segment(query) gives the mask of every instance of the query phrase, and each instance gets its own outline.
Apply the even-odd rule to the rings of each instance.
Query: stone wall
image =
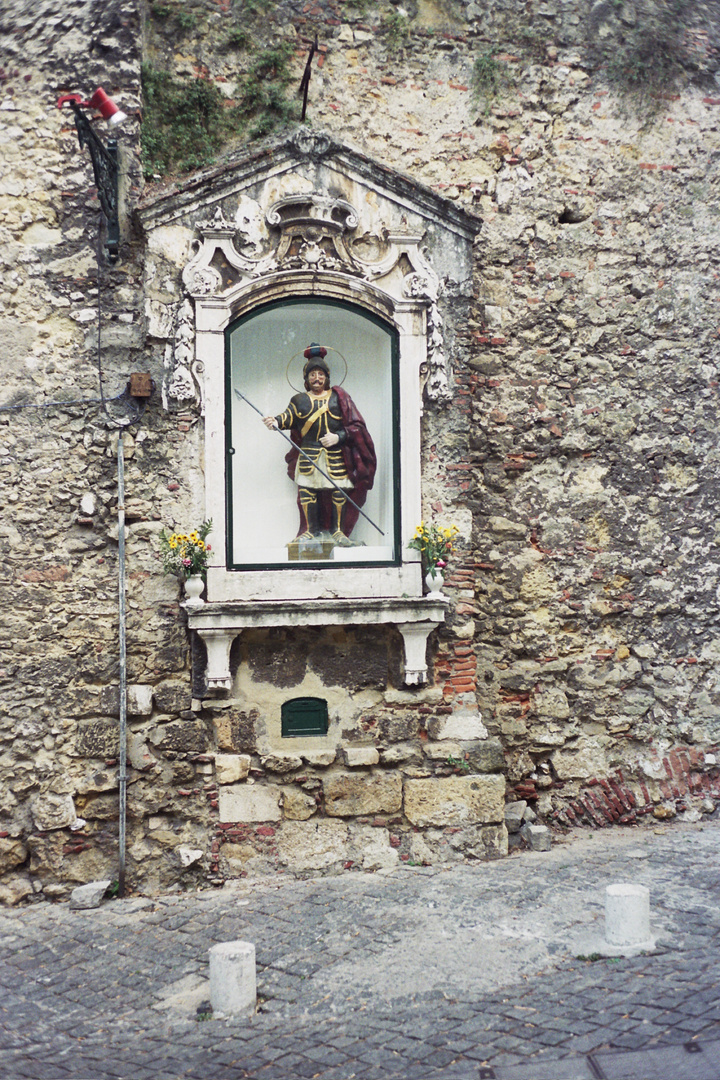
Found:
[[[277,761],[252,742],[263,721],[236,698],[223,702],[192,695],[192,667],[203,660],[187,633],[176,583],[161,576],[156,537],[163,524],[195,522],[203,512],[202,418],[197,407],[169,414],[156,397],[126,437],[130,755],[128,871],[132,884],[147,887],[281,868],[304,870],[471,856],[504,850],[495,779],[503,756],[509,798],[529,800],[544,820],[560,824],[709,811],[720,794],[715,760],[720,716],[718,601],[718,177],[720,90],[715,77],[718,34],[714,5],[686,3],[677,84],[628,98],[607,57],[634,48],[662,4],[450,3],[389,4],[288,1],[247,16],[259,42],[290,41],[297,82],[315,30],[322,46],[311,84],[307,121],[479,213],[485,221],[476,246],[476,293],[470,318],[445,326],[453,373],[453,403],[425,412],[423,437],[424,515],[457,522],[462,538],[447,589],[453,606],[432,648],[433,686],[411,694],[397,686],[397,641],[390,635],[357,646],[370,675],[338,737],[331,760]],[[14,0],[1,16],[0,329],[0,472],[3,626],[0,635],[0,899],[63,895],[72,884],[114,873],[117,830],[117,418],[127,416],[127,401],[98,404],[98,341],[105,398],[121,396],[131,371],[149,371],[160,387],[169,328],[144,296],[147,251],[131,214],[143,190],[139,154],[140,66],[143,56],[183,77],[211,79],[232,102],[235,81],[253,63],[250,51],[227,46],[243,15],[224,1],[190,4],[196,18],[191,28],[132,0],[86,0],[60,12],[55,4]],[[91,92],[98,84],[113,94],[130,119],[121,132],[123,249],[115,267],[95,261],[100,215],[87,155],[55,99],[65,91]],[[171,311],[183,298],[170,252],[170,271],[152,284]],[[266,683],[259,650],[244,662],[250,682]],[[249,792],[264,791],[271,809],[259,820]],[[304,666],[311,654],[301,636],[287,648]],[[226,143],[229,155],[248,148],[245,130]],[[461,718],[479,707],[482,727],[467,731]],[[453,805],[476,808],[461,822],[446,817]],[[471,90],[477,57],[484,58],[479,94]],[[340,693],[344,681],[325,671],[319,678]],[[220,805],[234,799],[239,811],[231,821]]]

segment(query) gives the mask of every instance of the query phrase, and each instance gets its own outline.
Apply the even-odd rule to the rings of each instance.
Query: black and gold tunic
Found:
[[[300,434],[300,446],[311,460],[299,454],[295,472],[295,481],[299,486],[315,490],[331,489],[333,485],[317,470],[316,465],[329,475],[337,487],[350,490],[353,486],[348,477],[341,448],[348,438],[342,424],[342,418],[338,397],[334,390],[327,390],[320,394],[300,393],[292,398],[287,409],[275,418],[280,428],[286,430],[294,429]],[[319,440],[329,432],[336,434],[340,441],[327,450]]]

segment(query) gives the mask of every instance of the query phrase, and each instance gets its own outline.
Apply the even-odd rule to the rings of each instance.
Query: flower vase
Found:
[[[199,574],[195,574],[185,579],[184,583],[185,599],[186,606],[194,608],[202,606],[203,602],[201,596],[205,586],[204,578]]]
[[[437,567],[431,567],[428,571],[425,578],[425,583],[428,589],[428,595],[432,597],[441,596],[444,582],[444,576],[441,570]]]

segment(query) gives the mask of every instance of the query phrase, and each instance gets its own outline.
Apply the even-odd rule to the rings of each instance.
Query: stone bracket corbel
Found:
[[[424,685],[427,681],[427,664],[426,660],[427,642],[430,633],[439,625],[439,621],[427,621],[423,622],[403,623],[395,624],[403,638],[405,659],[404,670],[404,682],[406,686],[415,686]]]
[[[196,630],[207,648],[207,676],[208,690],[231,690],[232,682],[230,668],[230,650],[233,642],[238,633],[238,629],[217,628]]]

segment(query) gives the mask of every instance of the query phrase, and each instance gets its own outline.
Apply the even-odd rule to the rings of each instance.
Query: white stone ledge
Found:
[[[273,600],[206,603],[199,609],[193,609],[189,614],[190,629],[234,629],[238,631],[248,628],[318,625],[349,625],[414,623],[430,621],[438,625],[443,622],[449,602],[446,598],[409,597],[405,598],[390,598],[294,600]]]

